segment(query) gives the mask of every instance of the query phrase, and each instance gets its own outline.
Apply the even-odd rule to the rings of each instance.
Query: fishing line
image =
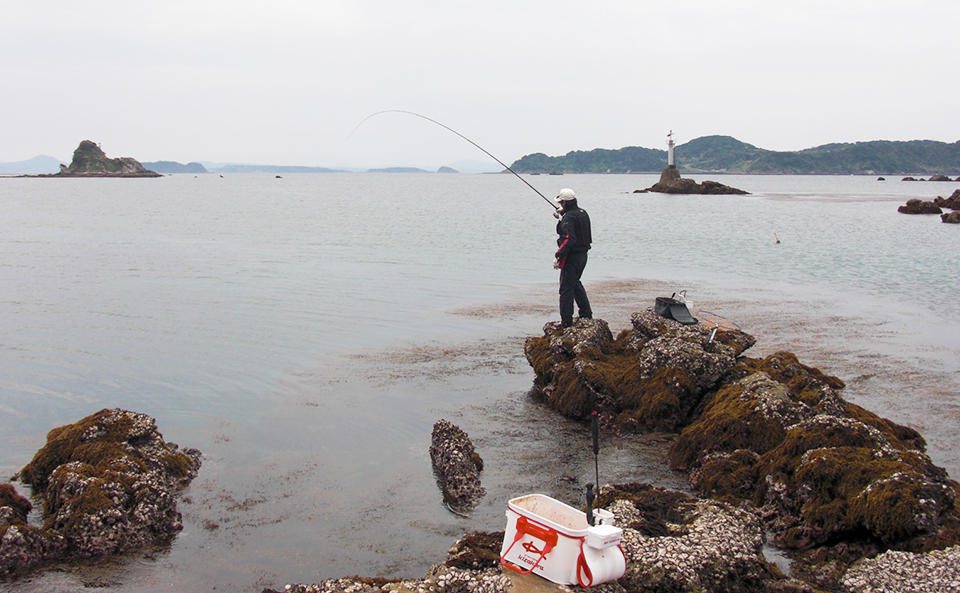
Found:
[[[556,210],[557,206],[532,185],[495,156],[485,149],[467,137],[446,125],[440,122],[423,115],[410,111],[395,109],[390,109],[377,112],[370,115],[360,122],[347,138],[349,139],[363,123],[375,116],[386,113],[400,113],[412,115],[428,121],[440,126],[462,138],[483,152],[502,166],[534,191]]]

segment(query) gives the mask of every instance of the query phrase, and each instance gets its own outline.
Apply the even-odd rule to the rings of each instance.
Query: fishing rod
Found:
[[[467,137],[446,125],[429,117],[413,112],[405,110],[393,109],[376,112],[368,116],[357,125],[348,137],[348,140],[363,123],[375,116],[386,113],[401,113],[415,116],[433,123],[440,126],[462,138],[483,152],[502,166],[534,191],[553,208],[557,210],[556,205],[549,199],[512,169],[491,153]]]

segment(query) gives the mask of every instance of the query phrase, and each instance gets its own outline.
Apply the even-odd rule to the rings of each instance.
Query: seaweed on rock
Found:
[[[180,450],[176,444],[165,442],[149,416],[118,409],[105,409],[74,424],[53,429],[48,434],[46,444],[18,474],[20,481],[31,486],[33,494],[43,499],[43,529],[24,525],[23,503],[18,513],[5,513],[0,528],[4,536],[0,544],[0,572],[19,572],[45,560],[98,557],[120,553],[154,543],[169,541],[182,529],[181,517],[176,508],[175,491],[190,482],[198,473],[201,453],[193,449]],[[4,508],[13,488],[3,487]]]

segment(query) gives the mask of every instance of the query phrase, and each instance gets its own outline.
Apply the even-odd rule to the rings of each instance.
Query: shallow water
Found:
[[[109,591],[252,591],[350,574],[419,577],[463,531],[503,529],[506,499],[535,490],[574,504],[595,470],[585,429],[539,407],[528,395],[533,376],[522,354],[522,341],[556,317],[556,273],[551,267],[555,224],[545,203],[511,175],[272,175],[176,176],[153,180],[0,179],[0,473],[11,476],[42,446],[47,430],[110,406],[151,414],[167,439],[205,452],[204,467],[180,503],[186,528],[170,546],[92,567],[44,573],[16,583],[0,583],[0,591],[78,591],[93,585]],[[956,184],[910,183],[859,177],[713,177],[751,192],[749,196],[666,196],[631,194],[657,180],[655,175],[528,177],[548,196],[570,185],[592,216],[596,241],[584,279],[597,313],[616,331],[628,325],[630,312],[651,306],[654,298],[685,288],[696,309],[716,311],[758,338],[753,357],[784,349],[846,382],[845,398],[924,433],[935,462],[960,475],[960,451],[954,438],[960,422],[960,235],[956,226],[895,212],[909,197],[949,196]],[[486,464],[482,478],[488,494],[469,518],[444,510],[427,452],[432,424],[443,417],[467,430]],[[673,488],[686,487],[663,463],[669,435],[602,440],[601,481],[645,481]]]

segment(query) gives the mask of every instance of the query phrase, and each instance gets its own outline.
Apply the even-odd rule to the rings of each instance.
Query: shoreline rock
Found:
[[[43,500],[42,527],[27,525],[27,514],[32,508],[30,501],[18,494],[12,484],[0,484],[0,575],[19,575],[43,563],[102,558],[157,543],[170,541],[183,527],[174,494],[196,476],[201,463],[201,453],[194,449],[180,450],[176,444],[164,441],[152,417],[119,409],[105,409],[74,424],[52,429],[47,436],[47,443],[14,478],[31,487],[32,494]]]

